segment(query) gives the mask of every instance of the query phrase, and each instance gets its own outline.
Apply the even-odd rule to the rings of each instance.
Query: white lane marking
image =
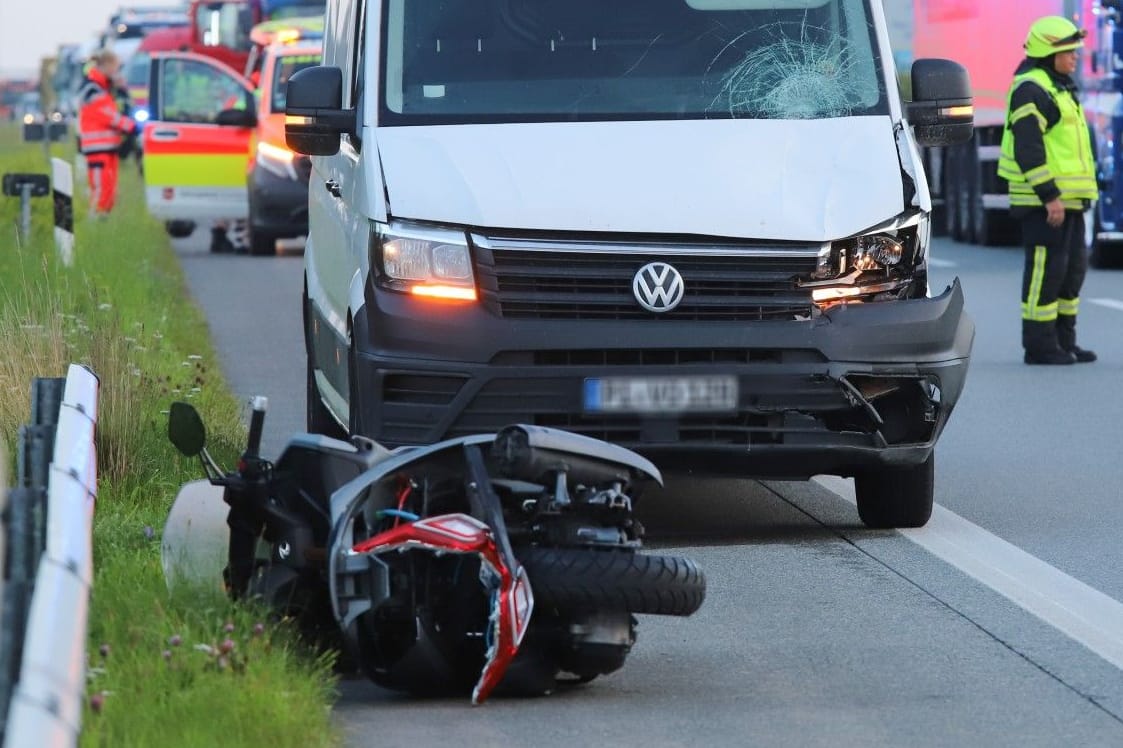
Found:
[[[924,528],[899,530],[901,534],[939,558],[963,571],[1087,648],[1119,669],[1123,669],[1123,604],[1000,538],[947,509],[936,504],[931,520]],[[851,503],[855,503],[853,481],[835,476],[818,476],[814,480]]]
[[[933,267],[940,268],[954,268],[958,264],[952,261],[929,257],[928,264]]]
[[[1090,298],[1086,300],[1090,303],[1109,308],[1119,311],[1123,311],[1123,301],[1109,298]]]

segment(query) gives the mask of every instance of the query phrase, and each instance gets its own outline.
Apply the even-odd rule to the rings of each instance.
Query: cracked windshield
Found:
[[[778,119],[828,118],[887,112],[878,51],[867,0],[548,0],[390,0],[385,27],[386,68],[381,120],[389,125],[518,121],[577,121],[627,119],[771,118]]]

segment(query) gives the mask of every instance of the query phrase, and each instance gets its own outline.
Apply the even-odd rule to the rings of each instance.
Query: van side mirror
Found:
[[[249,109],[232,109],[221,110],[216,116],[215,123],[220,126],[228,126],[244,128],[252,128],[256,126],[257,122],[255,112]]]
[[[341,134],[354,131],[356,124],[356,111],[342,109],[342,72],[338,67],[314,66],[300,71],[293,75],[287,83],[285,131],[286,143],[293,151],[308,155],[334,155],[339,151]]]
[[[969,74],[963,66],[950,60],[940,59],[918,59],[913,63],[911,77],[913,100],[907,107],[909,121],[913,125],[916,138],[921,146],[946,146],[966,142],[972,137],[974,126],[974,111]]]

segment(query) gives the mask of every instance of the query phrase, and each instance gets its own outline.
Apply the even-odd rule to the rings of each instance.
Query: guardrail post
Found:
[[[6,748],[30,746],[77,746],[81,723],[89,592],[92,581],[92,516],[97,487],[96,454],[93,443],[97,414],[98,379],[86,368],[72,365],[66,379],[37,379],[32,386],[31,423],[20,429],[17,488],[10,492],[6,517],[8,529],[0,629],[0,744]]]
[[[51,159],[52,169],[52,192],[54,207],[54,233],[57,251],[64,265],[68,266],[72,265],[75,239],[73,221],[73,189],[74,179],[73,168],[70,163],[62,159],[56,157]]]

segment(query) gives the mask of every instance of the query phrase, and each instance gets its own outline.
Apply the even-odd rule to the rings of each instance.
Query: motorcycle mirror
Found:
[[[205,443],[205,427],[201,418],[196,409],[189,404],[181,402],[173,402],[170,409],[168,432],[169,440],[184,456],[193,457],[203,452]]]

